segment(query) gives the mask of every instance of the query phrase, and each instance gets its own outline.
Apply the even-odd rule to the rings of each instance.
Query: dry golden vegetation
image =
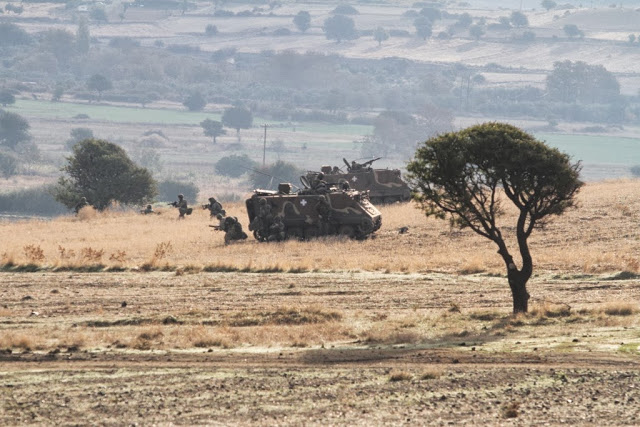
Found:
[[[316,271],[440,272],[503,274],[504,268],[493,244],[467,230],[451,229],[447,221],[427,219],[412,203],[382,207],[383,226],[374,238],[363,241],[347,241],[331,238],[307,242],[290,241],[282,243],[261,244],[252,239],[224,247],[222,232],[217,232],[207,226],[218,222],[209,218],[206,211],[198,209],[185,220],[178,222],[176,210],[165,208],[160,215],[144,216],[131,212],[108,211],[101,213],[86,208],[78,217],[67,216],[48,221],[29,221],[0,224],[0,235],[3,241],[0,263],[5,269],[32,270],[42,269],[61,270],[141,269],[146,270],[162,269],[181,272],[198,271],[282,271],[293,272]],[[640,233],[638,225],[640,218],[640,183],[636,180],[588,184],[579,195],[580,207],[554,219],[546,228],[533,232],[531,244],[536,274],[544,271],[562,274],[598,274],[620,272],[634,275],[640,270]],[[226,206],[230,215],[238,216],[246,230],[248,220],[242,203]],[[506,237],[513,228],[513,216],[505,216]],[[408,226],[409,233],[399,235],[398,228]],[[517,257],[517,250],[512,244],[512,251]]]
[[[376,238],[363,241],[325,240],[260,244],[252,240],[224,247],[222,235],[207,227],[211,220],[200,210],[181,222],[173,209],[152,217],[123,212],[84,212],[78,217],[1,224],[2,266],[0,287],[0,425],[89,424],[357,425],[474,424],[498,425],[517,424],[634,425],[640,415],[640,357],[640,287],[638,278],[637,181],[588,184],[580,196],[581,206],[533,234],[532,247],[537,269],[528,286],[532,296],[529,314],[511,315],[511,298],[501,263],[491,244],[470,232],[450,229],[446,222],[425,219],[411,204],[382,207],[384,224]],[[247,223],[240,204],[226,208]],[[409,233],[399,234],[397,230],[408,225]]]

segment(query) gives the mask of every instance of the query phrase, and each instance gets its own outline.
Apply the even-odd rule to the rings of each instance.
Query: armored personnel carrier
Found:
[[[247,211],[250,223],[249,229],[253,232],[255,238],[260,241],[277,241],[292,238],[304,240],[320,236],[340,235],[356,239],[363,239],[372,234],[381,227],[381,213],[370,203],[367,193],[349,189],[341,189],[335,186],[328,186],[317,180],[310,182],[305,176],[300,178],[304,188],[292,193],[292,185],[288,183],[279,184],[278,191],[262,190],[258,189],[246,202]]]
[[[337,167],[324,166],[320,167],[325,179],[329,184],[342,185],[347,182],[351,188],[360,191],[369,191],[370,201],[375,204],[388,204],[396,202],[404,202],[409,200],[411,196],[410,189],[406,182],[402,180],[400,169],[373,169],[370,164],[381,158],[377,158],[363,163],[358,163],[353,160],[350,164],[345,158],[343,160],[346,166],[346,173]]]

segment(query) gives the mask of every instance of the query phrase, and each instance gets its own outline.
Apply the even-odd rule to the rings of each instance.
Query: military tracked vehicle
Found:
[[[342,189],[335,186],[327,186],[319,180],[311,182],[304,176],[300,178],[304,188],[292,193],[292,185],[287,183],[279,184],[278,191],[254,189],[254,194],[245,202],[250,223],[249,227],[258,241],[277,241],[291,238],[305,240],[320,236],[340,235],[356,239],[364,239],[376,231],[381,227],[381,214],[369,200],[367,192],[362,192],[351,189]]]
[[[340,186],[347,182],[351,188],[360,191],[369,191],[370,201],[375,204],[388,204],[396,202],[404,202],[409,200],[411,196],[410,188],[402,179],[400,169],[374,169],[370,165],[381,158],[377,158],[363,163],[358,163],[353,160],[350,164],[345,158],[343,160],[346,166],[346,173],[337,167],[322,166],[321,171],[324,175],[324,179],[330,184],[334,184]]]

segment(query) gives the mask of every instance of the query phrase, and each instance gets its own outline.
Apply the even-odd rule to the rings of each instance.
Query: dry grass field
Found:
[[[250,240],[224,247],[221,234],[208,227],[209,219],[201,209],[182,222],[172,209],[155,216],[143,216],[128,212],[83,212],[78,217],[0,224],[2,267],[0,274],[0,424],[5,425],[61,424],[144,425],[402,425],[482,423],[493,425],[533,424],[635,425],[640,414],[640,302],[638,209],[640,204],[638,180],[588,184],[580,194],[580,207],[533,234],[532,245],[536,271],[528,286],[533,298],[528,315],[511,316],[511,300],[502,265],[492,246],[467,231],[451,230],[446,222],[427,220],[411,204],[382,207],[383,226],[375,238],[364,241],[325,240],[263,244]],[[238,204],[227,209],[247,224],[243,208]],[[397,234],[400,226],[409,226],[409,233]]]

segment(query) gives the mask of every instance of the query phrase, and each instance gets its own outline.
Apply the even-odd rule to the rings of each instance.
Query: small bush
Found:
[[[0,212],[18,214],[52,216],[59,215],[68,212],[67,208],[63,205],[55,200],[50,193],[51,189],[47,186],[46,186],[0,194]]]
[[[409,381],[413,378],[411,374],[405,371],[398,371],[396,372],[392,372],[390,375],[389,380],[390,382]]]
[[[253,160],[246,154],[240,155],[233,155],[222,157],[215,165],[216,173],[220,175],[237,178],[258,167],[258,163]]]
[[[629,316],[635,314],[638,310],[638,305],[633,303],[620,301],[622,302],[617,302],[607,303],[603,308],[603,312],[608,315],[613,316]]]
[[[217,26],[216,26],[212,24],[208,24],[205,29],[205,35],[208,36],[213,36],[217,35],[219,31],[218,30]]]
[[[26,257],[29,262],[34,264],[42,262],[45,258],[44,253],[40,246],[36,245],[27,245],[23,247],[23,249]]]
[[[178,194],[183,194],[185,199],[193,203],[197,200],[199,191],[198,187],[195,184],[187,182],[182,182],[171,180],[158,182],[158,200],[163,201],[171,201],[176,200]]]
[[[504,418],[517,418],[519,414],[519,410],[520,404],[521,403],[513,401],[511,402],[506,404],[502,407],[501,411]]]

